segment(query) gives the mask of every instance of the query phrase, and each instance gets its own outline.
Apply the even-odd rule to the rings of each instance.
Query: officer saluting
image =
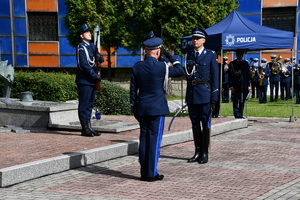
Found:
[[[161,53],[161,45],[163,42],[162,38],[157,37],[145,41],[143,43],[146,49],[147,56],[145,56],[145,60],[137,63],[133,66],[130,87],[130,102],[134,115],[139,122],[140,128],[140,133],[139,156],[141,179],[143,181],[155,181],[162,180],[165,176],[158,174],[157,165],[160,154],[160,147],[164,126],[165,115],[170,113],[165,95],[168,77],[184,76],[184,71],[180,63],[176,57],[169,54],[165,55],[173,65],[173,67],[168,66],[166,63],[158,60]]]
[[[96,136],[100,136],[100,133],[94,131],[91,126],[90,121],[95,98],[96,91],[95,88],[96,80],[100,80],[100,75],[96,74],[94,70],[95,62],[101,62],[99,63],[105,62],[101,54],[95,55],[95,45],[91,41],[92,37],[91,35],[91,31],[87,25],[88,24],[83,24],[78,31],[78,34],[81,40],[81,41],[78,45],[76,50],[77,64],[78,69],[76,75],[76,80],[78,91],[79,100],[78,109],[78,114],[80,122],[82,127],[82,131],[81,135],[91,137]]]
[[[210,140],[211,110],[218,98],[219,80],[219,69],[217,59],[217,54],[213,51],[205,48],[204,45],[208,34],[201,28],[197,27],[192,30],[192,42],[194,47],[193,51],[187,53],[186,61],[187,59],[186,70],[187,79],[186,102],[188,107],[189,115],[192,124],[193,138],[194,136],[195,153],[193,157],[187,160],[189,162],[197,162],[201,164],[208,162],[208,149]]]

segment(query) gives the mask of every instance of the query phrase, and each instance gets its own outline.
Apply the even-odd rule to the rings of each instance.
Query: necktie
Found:
[[[199,52],[197,50],[196,55],[196,59],[199,55]]]

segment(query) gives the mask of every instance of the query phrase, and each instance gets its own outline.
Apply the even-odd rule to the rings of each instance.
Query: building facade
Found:
[[[67,39],[68,30],[64,26],[64,16],[66,15],[67,9],[64,0],[1,0],[0,13],[0,22],[1,26],[0,33],[0,61],[8,60],[8,64],[12,64],[15,68],[22,68],[26,67],[33,68],[41,68],[45,67],[50,68],[72,68],[76,67],[75,48],[70,46]],[[118,48],[115,55],[111,56],[111,61],[112,67],[130,67],[136,62],[141,60],[141,55],[132,56],[131,53],[122,48]],[[107,66],[107,61],[101,65],[103,67]],[[100,52],[105,56],[107,52]]]

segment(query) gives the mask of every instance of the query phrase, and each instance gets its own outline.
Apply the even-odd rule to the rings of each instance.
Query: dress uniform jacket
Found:
[[[297,63],[295,67],[294,65],[294,84],[296,85],[300,85],[300,69],[297,68]]]
[[[264,73],[264,78],[262,82],[262,86],[267,86],[269,84],[268,79],[270,75],[270,71],[269,66],[268,68],[267,66],[263,68],[263,70],[265,74]],[[258,71],[259,73],[262,69],[261,65],[259,68],[258,66]]]
[[[290,65],[288,65],[286,66],[287,70],[285,74],[285,76],[281,71],[281,80],[280,78],[281,82],[286,83],[290,83],[292,79],[292,66]]]
[[[154,116],[165,115],[170,113],[165,95],[164,86],[165,77],[166,73],[166,62],[158,61],[155,57],[146,56],[144,61],[139,62],[134,65],[132,71],[132,75],[130,87],[130,100],[133,111],[136,116]],[[172,77],[180,76],[184,75],[184,71],[179,62],[172,67],[168,67],[169,74],[167,76]]]
[[[95,85],[97,76],[93,68],[95,64],[95,55],[94,57],[95,51],[95,45],[92,43],[88,44],[84,42],[81,42],[77,47],[77,59],[78,69],[76,75],[76,82],[77,84],[90,85]],[[103,60],[99,61],[103,63]]]
[[[219,81],[219,69],[217,59],[217,55],[214,51],[204,48],[201,54],[197,58],[194,51],[187,53],[186,61],[187,59],[187,81],[186,100],[187,104],[204,104],[208,103],[212,101],[217,101],[218,97]]]
[[[248,62],[244,60],[238,61],[239,60],[234,60],[229,64],[229,68],[230,72],[229,71],[230,86],[234,88],[235,90],[239,91],[243,90],[247,90],[250,85],[250,75],[249,71]],[[241,82],[242,80],[242,84]]]
[[[270,62],[267,64],[271,72],[270,75],[269,81],[272,82],[280,82],[280,74],[273,74],[272,71],[272,62]]]

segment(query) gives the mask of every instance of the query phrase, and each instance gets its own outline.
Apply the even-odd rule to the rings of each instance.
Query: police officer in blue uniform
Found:
[[[77,65],[78,69],[76,73],[76,80],[78,91],[79,101],[78,110],[78,114],[82,129],[81,135],[84,136],[91,137],[96,136],[100,136],[100,134],[92,129],[90,121],[95,98],[96,92],[95,88],[96,80],[100,80],[100,75],[95,73],[94,69],[96,61],[101,63],[105,61],[104,60],[101,54],[95,54],[95,45],[90,41],[92,40],[91,31],[87,25],[88,24],[83,24],[78,31],[78,34],[81,40],[76,49]]]
[[[280,86],[281,96],[281,100],[287,100],[291,98],[291,93],[290,88],[291,90],[292,72],[292,67],[289,58],[285,58],[282,65],[280,76]],[[284,94],[286,95],[284,98]]]
[[[228,69],[229,69],[228,57],[224,56],[226,57],[223,57],[223,61],[222,82],[222,103],[229,103],[229,73]]]
[[[280,63],[276,61],[276,55],[271,55],[271,62],[268,63],[268,67],[270,68],[271,72],[269,80],[270,86],[270,102],[274,102],[273,101],[277,102],[278,98],[279,87],[280,79],[281,64]],[[274,95],[274,88],[275,90],[275,98]]]
[[[216,52],[205,48],[204,44],[207,38],[207,34],[202,28],[197,27],[192,30],[192,43],[194,47],[193,51],[187,53],[186,60],[187,61],[186,66],[187,86],[186,93],[186,101],[188,108],[189,116],[192,124],[192,128],[195,148],[195,153],[193,157],[187,160],[189,162],[197,162],[200,164],[208,163],[208,151],[210,140],[211,116],[211,112],[218,98],[219,85],[219,70]]]
[[[258,66],[259,62],[258,64],[259,59],[257,58],[255,58],[252,60],[253,62],[250,67],[251,73],[250,71],[251,75],[251,86],[252,98],[255,98],[255,94],[258,99],[259,97],[260,92],[257,90],[259,90],[258,83],[259,74],[258,73]]]
[[[267,91],[269,83],[268,79],[270,75],[270,70],[267,64],[267,61],[264,57],[262,60],[261,58],[261,63],[259,67],[258,68],[259,77],[258,81],[259,83],[258,85],[260,94],[259,95],[259,103],[267,103]]]
[[[141,179],[143,181],[154,181],[161,180],[165,177],[159,174],[157,168],[158,161],[160,154],[160,148],[164,127],[165,115],[170,113],[165,95],[166,93],[168,77],[184,76],[184,71],[176,56],[166,55],[172,64],[172,67],[163,62],[158,60],[161,54],[161,45],[163,42],[162,38],[156,37],[143,42],[146,49],[147,56],[145,56],[145,60],[137,63],[133,66],[130,87],[130,102],[134,115],[139,122],[140,128],[140,133],[139,156]]]
[[[231,62],[230,61],[229,68],[229,77],[231,92],[233,96],[233,111],[235,118],[244,118],[243,115],[245,101],[250,89],[250,81],[249,64],[247,61],[243,60],[242,59],[245,52],[244,50],[237,50],[236,52],[236,56],[237,58]]]
[[[296,59],[295,57],[291,58],[293,59],[293,63],[294,77],[294,91],[296,98],[296,104],[300,104],[300,64],[298,64],[296,63]]]

